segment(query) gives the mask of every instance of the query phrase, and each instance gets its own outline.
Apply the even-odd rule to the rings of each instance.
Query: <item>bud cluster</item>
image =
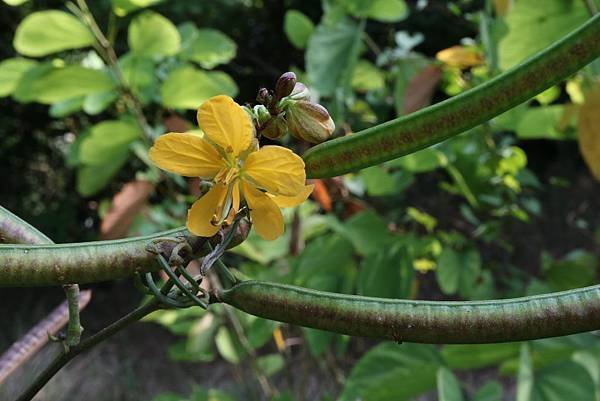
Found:
[[[251,113],[256,122],[257,130],[260,134],[271,139],[278,139],[289,133],[298,139],[313,143],[320,143],[330,138],[335,128],[334,123],[325,107],[310,100],[310,94],[305,85],[297,81],[296,76],[293,72],[285,72],[278,80],[273,91],[263,88],[258,91],[257,99],[258,105],[254,106]]]

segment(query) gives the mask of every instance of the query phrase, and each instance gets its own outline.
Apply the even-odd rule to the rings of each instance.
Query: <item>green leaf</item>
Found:
[[[379,252],[387,246],[393,241],[393,237],[389,232],[387,225],[378,215],[371,211],[364,211],[354,215],[343,224],[338,224],[333,223],[332,228],[341,235],[351,241],[358,253],[364,256]]]
[[[319,357],[329,346],[332,342],[336,335],[335,333],[326,331],[308,328],[303,328],[304,336],[307,343],[310,354],[314,357]]]
[[[454,294],[460,290],[462,294],[467,295],[473,287],[480,272],[481,264],[479,253],[475,250],[471,250],[464,252],[458,252],[446,247],[442,252],[438,260],[438,267],[436,271],[437,281],[443,293],[447,295]]]
[[[576,250],[571,252],[561,260],[553,260],[548,263],[548,266],[544,266],[546,281],[553,291],[560,291],[588,286],[595,284],[596,270],[598,263],[598,259],[594,254],[580,250]]]
[[[116,15],[121,17],[126,15],[132,11],[151,6],[159,3],[164,0],[112,0],[113,10]]]
[[[269,354],[257,358],[257,365],[259,369],[264,375],[268,377],[280,371],[285,365],[285,361],[282,355],[278,354]]]
[[[585,22],[589,17],[584,2],[579,0],[546,0],[541,8],[539,0],[520,0],[515,2],[505,19],[508,30],[508,34],[501,39],[498,48],[501,69],[506,69],[522,61],[527,57],[553,43]]]
[[[93,93],[111,91],[114,87],[114,82],[106,73],[76,65],[67,66],[62,68],[56,68],[52,67],[47,64],[41,64],[30,69],[23,75],[16,88],[13,95],[16,100],[23,102],[36,101],[40,103],[49,104],[60,102],[71,98],[88,95]]]
[[[11,6],[17,6],[21,5],[25,3],[30,0],[3,0],[4,2],[5,3]]]
[[[92,115],[96,115],[102,112],[118,99],[118,93],[115,91],[109,91],[107,92],[99,92],[90,94],[86,96],[83,105],[83,109],[87,114]]]
[[[238,87],[231,77],[224,72],[216,71],[207,72],[196,69],[191,66],[185,66],[175,70],[168,75],[161,88],[162,104],[167,107],[196,110],[203,102],[211,97],[218,95],[227,95],[233,97],[237,95],[238,91]]]
[[[318,91],[320,95],[331,96],[339,88],[348,86],[357,60],[363,32],[362,26],[348,20],[341,20],[334,26],[319,25],[309,39],[306,54],[306,67],[308,80],[311,87]]]
[[[519,343],[502,343],[500,344],[454,345],[447,345],[442,348],[441,353],[448,366],[453,369],[460,369],[464,370],[479,369],[499,364],[504,361],[516,357],[519,353]]]
[[[79,160],[82,164],[92,165],[105,164],[113,153],[119,153],[128,150],[128,145],[141,136],[140,128],[132,122],[121,120],[114,120],[98,123],[91,128],[90,133],[82,142],[80,148]]]
[[[367,60],[359,60],[354,69],[351,81],[352,88],[360,92],[364,92],[383,88],[385,84],[385,77],[383,71]]]
[[[403,20],[408,15],[408,8],[403,0],[372,0],[366,16],[369,18],[384,22],[391,23]]]
[[[440,161],[439,152],[436,148],[429,147],[391,161],[386,163],[386,166],[391,167],[400,167],[412,173],[419,173],[432,171],[440,167]]]
[[[388,172],[383,166],[373,166],[360,171],[359,175],[366,187],[367,193],[371,196],[385,196],[400,193],[414,182],[414,176],[408,172],[397,171],[392,173]]]
[[[14,91],[17,86],[19,81],[23,75],[37,64],[37,61],[21,58],[13,58],[9,59],[6,59],[0,62],[0,97],[8,96]]]
[[[262,346],[268,342],[272,338],[273,332],[277,326],[277,323],[271,320],[260,318],[255,318],[250,324],[246,336],[247,334],[248,343],[254,348],[258,348]]]
[[[241,346],[238,341],[231,333],[226,327],[220,327],[215,338],[215,342],[220,355],[226,360],[230,363],[234,364],[238,364],[242,361],[243,352]]]
[[[218,65],[227,63],[235,57],[237,50],[237,46],[235,42],[226,35],[220,31],[212,29],[201,29],[194,32],[194,37],[187,46],[183,54],[184,58],[195,62],[206,69],[212,69]]]
[[[13,45],[18,52],[24,55],[35,57],[45,56],[53,53],[65,50],[81,48],[89,46],[95,43],[95,39],[87,27],[74,16],[65,12],[54,10],[36,12],[29,15],[20,23],[16,30]]]
[[[78,168],[77,175],[77,191],[83,196],[90,196],[96,193],[104,187],[117,172],[118,172],[128,159],[129,155],[128,151],[124,151],[112,154],[106,158],[106,164],[88,165],[83,165]]]
[[[488,381],[482,386],[477,390],[470,400],[473,401],[502,401],[503,397],[503,387],[499,382],[495,381]]]
[[[436,370],[441,364],[441,360],[435,347],[428,345],[406,343],[401,345],[393,343],[384,343],[371,348],[354,366],[339,399],[341,401],[353,401],[360,399],[367,401],[402,401],[409,400],[433,388],[436,382]]]
[[[533,401],[532,394],[534,381],[533,374],[533,369],[531,361],[531,356],[529,347],[527,343],[523,343],[521,347],[519,363],[519,368],[517,380],[516,401]]]
[[[128,42],[131,49],[136,55],[153,56],[160,57],[174,55],[180,50],[180,36],[178,31],[171,21],[161,15],[151,11],[145,11],[134,18],[130,24],[128,34]]]
[[[140,56],[133,53],[128,53],[119,59],[119,64],[126,84],[136,96],[141,97],[143,102],[147,101],[158,87],[158,82],[157,75],[155,71],[155,62],[150,56]]]
[[[315,29],[313,22],[305,15],[300,11],[291,9],[287,11],[284,18],[284,31],[290,41],[296,48],[301,49],[305,48],[311,35]]]
[[[72,114],[81,110],[84,103],[85,97],[81,96],[79,97],[70,98],[53,104],[52,105],[49,111],[49,115],[54,118],[62,118]]]
[[[458,381],[454,375],[451,371],[444,367],[440,367],[437,372],[437,379],[438,401],[463,401],[464,399],[460,385]]]
[[[412,261],[408,259],[406,248],[401,246],[394,246],[375,253],[371,254],[363,259],[358,278],[358,294],[368,296],[384,298],[409,298],[414,276],[414,270],[412,267]]]

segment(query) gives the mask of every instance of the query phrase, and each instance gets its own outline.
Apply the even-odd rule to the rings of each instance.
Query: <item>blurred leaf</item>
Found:
[[[163,393],[158,395],[151,400],[153,401],[187,401],[187,399],[179,395],[174,393],[169,392],[167,393]]]
[[[93,126],[90,131],[90,135],[85,138],[81,144],[80,149],[79,159],[81,163],[91,165],[102,164],[111,158],[113,154],[127,151],[129,144],[139,137],[141,134],[140,128],[133,122],[122,120],[113,120],[111,121],[104,121]]]
[[[145,11],[134,18],[129,25],[128,38],[128,42],[131,49],[136,55],[153,56],[168,56],[176,54],[180,48],[180,35],[173,23],[161,15],[151,11]]]
[[[301,49],[305,48],[311,35],[315,29],[313,22],[305,15],[301,11],[291,9],[286,11],[284,19],[284,31],[288,39],[296,48]]]
[[[365,92],[371,90],[380,89],[384,87],[385,83],[385,79],[383,71],[378,68],[370,62],[366,60],[359,60],[354,69],[351,81],[352,88],[360,92]]]
[[[428,345],[406,343],[401,345],[393,343],[383,343],[372,348],[355,364],[338,401],[353,401],[360,399],[367,401],[406,401],[435,387],[436,371],[441,364],[441,360],[435,347]]]
[[[530,349],[527,343],[523,343],[521,346],[519,364],[519,368],[517,380],[516,401],[533,401],[532,393],[534,384],[533,369],[531,361]]]
[[[301,254],[297,257],[294,271],[295,273],[294,283],[298,285],[304,285],[313,288],[326,291],[332,291],[339,290],[340,278],[344,276],[348,268],[353,262],[352,258],[353,248],[346,238],[338,234],[330,234],[318,237],[308,243]],[[333,283],[326,279],[332,276],[336,279]],[[324,280],[319,282],[316,280]]]
[[[589,17],[583,1],[575,0],[546,0],[541,8],[538,0],[520,0],[515,2],[513,7],[506,16],[505,20],[509,29],[508,34],[500,40],[499,46],[500,68],[506,69],[522,61],[527,57],[553,43],[585,22]]]
[[[276,329],[278,324],[271,320],[260,318],[253,319],[248,328],[246,335],[247,335],[248,343],[254,348],[258,348],[262,346],[268,342],[272,338],[274,330]]]
[[[200,387],[196,387],[193,392],[189,400],[190,401],[235,401],[235,398],[225,392],[221,390],[215,389],[211,389],[207,391]]]
[[[598,258],[594,254],[584,251],[576,250],[571,252],[562,259],[549,261],[547,266],[544,266],[544,273],[548,285],[555,291],[560,291],[588,286],[595,284],[596,270],[598,263]]]
[[[519,343],[501,343],[499,344],[453,345],[447,345],[442,348],[441,353],[448,366],[453,369],[460,369],[464,370],[475,369],[479,369],[494,365],[519,355]]]
[[[220,71],[212,72],[202,71],[188,65],[177,69],[171,72],[165,80],[161,88],[162,103],[167,107],[175,108],[190,109],[195,110],[206,100],[214,96],[223,94],[233,97],[237,95],[238,91],[238,87],[231,77],[225,73]]]
[[[353,216],[342,225],[333,224],[332,228],[337,232],[352,242],[357,252],[363,256],[379,252],[387,246],[393,241],[393,237],[389,232],[387,225],[378,215],[371,211],[363,211]]]
[[[364,169],[359,172],[359,176],[363,181],[366,187],[367,193],[371,196],[385,196],[400,193],[414,182],[414,177],[410,172],[402,171],[398,171],[391,173],[387,171],[384,167],[378,166],[373,166],[368,168]]]
[[[562,140],[570,138],[561,130],[561,121],[564,115],[569,110],[563,105],[552,105],[542,107],[528,108],[523,106],[515,108],[499,116],[495,121],[501,128],[515,131],[520,139],[557,139]]]
[[[405,247],[401,246],[393,246],[376,253],[371,254],[363,259],[359,273],[358,280],[358,294],[360,295],[384,298],[409,298],[414,278],[414,271],[410,260],[407,255],[407,251]]]
[[[403,0],[372,0],[367,13],[366,17],[383,22],[391,23],[400,21],[406,17],[408,13],[408,8]]]
[[[461,69],[465,69],[483,64],[484,60],[480,52],[475,47],[460,46],[456,45],[442,50],[436,53],[436,59],[447,65],[447,66],[454,67]]]
[[[26,72],[37,64],[36,61],[23,58],[11,58],[0,61],[0,97],[7,96],[11,94],[15,89],[20,79]]]
[[[30,0],[3,0],[5,3],[11,6],[18,6],[25,3],[26,2]]]
[[[95,43],[95,39],[87,27],[74,16],[66,12],[55,10],[35,12],[25,17],[18,26],[14,38],[13,45],[18,52],[24,55],[35,57],[39,57],[48,55],[57,52],[70,49],[75,49],[89,46]]]
[[[462,252],[458,252],[448,248],[444,248],[438,260],[438,268],[436,272],[437,281],[443,293],[447,295],[452,295],[460,290],[462,294],[466,295],[473,287],[481,269],[481,263],[479,253],[475,250],[471,250]]]
[[[394,70],[395,77],[394,92],[394,104],[397,115],[405,114],[405,111],[410,104],[410,97],[411,95],[408,89],[409,84],[415,76],[429,65],[431,61],[419,56],[412,56],[398,60]]]
[[[228,362],[234,364],[238,364],[241,362],[243,353],[242,348],[238,341],[226,327],[220,327],[215,338],[215,342],[220,355]]]
[[[339,88],[347,87],[350,83],[353,70],[358,58],[358,52],[361,42],[363,31],[361,26],[349,20],[341,20],[335,26],[319,25],[309,39],[306,54],[306,70],[310,86],[315,89],[323,96],[331,96]]]
[[[595,89],[586,94],[584,103],[580,108],[578,120],[578,141],[580,151],[590,171],[596,180],[600,181],[600,90],[600,86],[597,86]]]
[[[257,359],[257,365],[259,369],[264,375],[268,377],[273,375],[280,371],[285,365],[285,361],[282,355],[275,353],[277,354],[272,354],[261,356]]]
[[[470,401],[502,401],[503,397],[503,387],[499,382],[495,381],[488,381],[478,389],[475,393],[470,399]]]
[[[111,91],[114,86],[113,80],[105,73],[101,71],[85,68],[81,66],[73,65],[60,68],[53,68],[45,64],[41,64],[32,68],[25,73],[19,82],[13,95],[17,101],[23,102],[36,101],[41,103],[50,104],[60,102],[72,98],[87,95],[93,93]]]
[[[560,96],[561,92],[560,88],[557,86],[552,86],[541,93],[535,96],[535,99],[540,103],[545,106],[548,105],[556,100]]]
[[[454,375],[451,371],[444,367],[440,367],[437,371],[437,383],[438,401],[463,401],[464,399],[463,394],[458,381]]]
[[[84,95],[77,97],[71,98],[52,104],[49,110],[49,115],[54,118],[62,118],[77,112],[81,110],[83,106],[85,99]]]
[[[235,57],[237,49],[237,44],[226,35],[220,31],[212,29],[201,29],[195,31],[191,40],[182,55],[185,59],[194,61],[204,68],[211,69],[220,64],[225,64]]]
[[[434,148],[430,147],[401,157],[386,163],[387,166],[392,167],[400,167],[412,173],[419,173],[431,171],[437,169],[440,165],[440,159],[438,155],[439,151]]]
[[[84,196],[91,196],[103,188],[120,169],[128,159],[129,155],[127,151],[124,151],[119,153],[114,153],[107,157],[105,164],[83,165],[78,168],[77,175],[77,191]]]
[[[102,112],[118,99],[118,93],[115,91],[108,91],[106,92],[99,92],[90,94],[85,97],[83,104],[83,109],[87,114],[92,115],[96,115]]]
[[[434,217],[413,207],[408,207],[406,211],[407,211],[407,216],[418,223],[425,227],[428,232],[432,232],[437,225],[437,219]]]
[[[304,335],[307,343],[310,354],[314,357],[319,357],[330,345],[337,334],[332,332],[308,328],[303,328]]]
[[[126,15],[132,11],[142,8],[148,7],[159,3],[164,0],[112,0],[113,10],[116,15],[121,17]]]
[[[127,85],[137,97],[142,97],[143,102],[148,95],[147,91],[158,85],[158,80],[155,71],[155,64],[151,57],[145,56],[140,56],[133,53],[128,53],[119,58],[119,64],[123,74],[123,77]]]
[[[594,382],[596,394],[596,401],[599,399],[600,391],[600,361],[598,351],[578,351],[573,354],[572,360],[577,363],[584,367]]]
[[[403,99],[403,103],[402,114],[408,114],[427,106],[431,103],[431,99],[436,88],[441,79],[442,75],[440,68],[433,64],[431,64],[415,75],[408,81]]]

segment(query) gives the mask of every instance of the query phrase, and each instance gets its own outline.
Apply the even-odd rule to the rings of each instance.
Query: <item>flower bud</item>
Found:
[[[309,100],[310,96],[310,94],[307,88],[303,83],[299,82],[297,82],[294,87],[294,88],[290,94],[289,97],[294,100]]]
[[[276,139],[280,138],[286,134],[287,130],[287,125],[284,115],[280,114],[275,117],[270,119],[266,124],[264,128],[262,129],[261,134],[268,138],[272,139]]]
[[[291,72],[287,72],[283,74],[278,78],[275,88],[275,101],[278,101],[287,96],[292,92],[295,87],[296,83],[296,77],[295,73]]]
[[[256,100],[261,104],[266,105],[267,105],[271,102],[272,98],[272,97],[269,93],[268,89],[264,88],[260,88],[258,92]]]
[[[326,109],[321,105],[304,100],[299,100],[289,105],[286,111],[286,116],[288,128],[291,134],[297,138],[312,143],[320,143],[330,138],[335,128],[334,123]]]
[[[267,109],[264,105],[255,105],[253,109],[253,113],[257,120],[260,125],[264,124],[267,121],[271,118],[271,115]]]

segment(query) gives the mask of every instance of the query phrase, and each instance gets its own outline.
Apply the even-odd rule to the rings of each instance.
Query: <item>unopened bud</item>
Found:
[[[255,105],[253,109],[253,113],[260,125],[264,124],[267,121],[271,118],[271,115],[267,109],[264,105]]]
[[[277,81],[275,88],[275,101],[278,101],[287,96],[290,95],[295,87],[297,79],[295,73],[291,72],[283,73]]]
[[[264,128],[260,133],[270,139],[276,139],[280,138],[286,134],[287,130],[287,124],[285,119],[281,113],[267,122]]]
[[[309,100],[310,94],[306,86],[302,83],[301,82],[297,82],[294,87],[294,88],[290,94],[289,97],[294,100]]]
[[[320,143],[330,138],[335,128],[334,123],[326,109],[321,105],[304,100],[300,100],[289,105],[286,111],[287,126],[291,134],[297,138],[312,143]]]
[[[261,104],[266,105],[270,103],[272,98],[272,97],[269,93],[268,89],[264,88],[260,88],[258,92],[256,100]]]

